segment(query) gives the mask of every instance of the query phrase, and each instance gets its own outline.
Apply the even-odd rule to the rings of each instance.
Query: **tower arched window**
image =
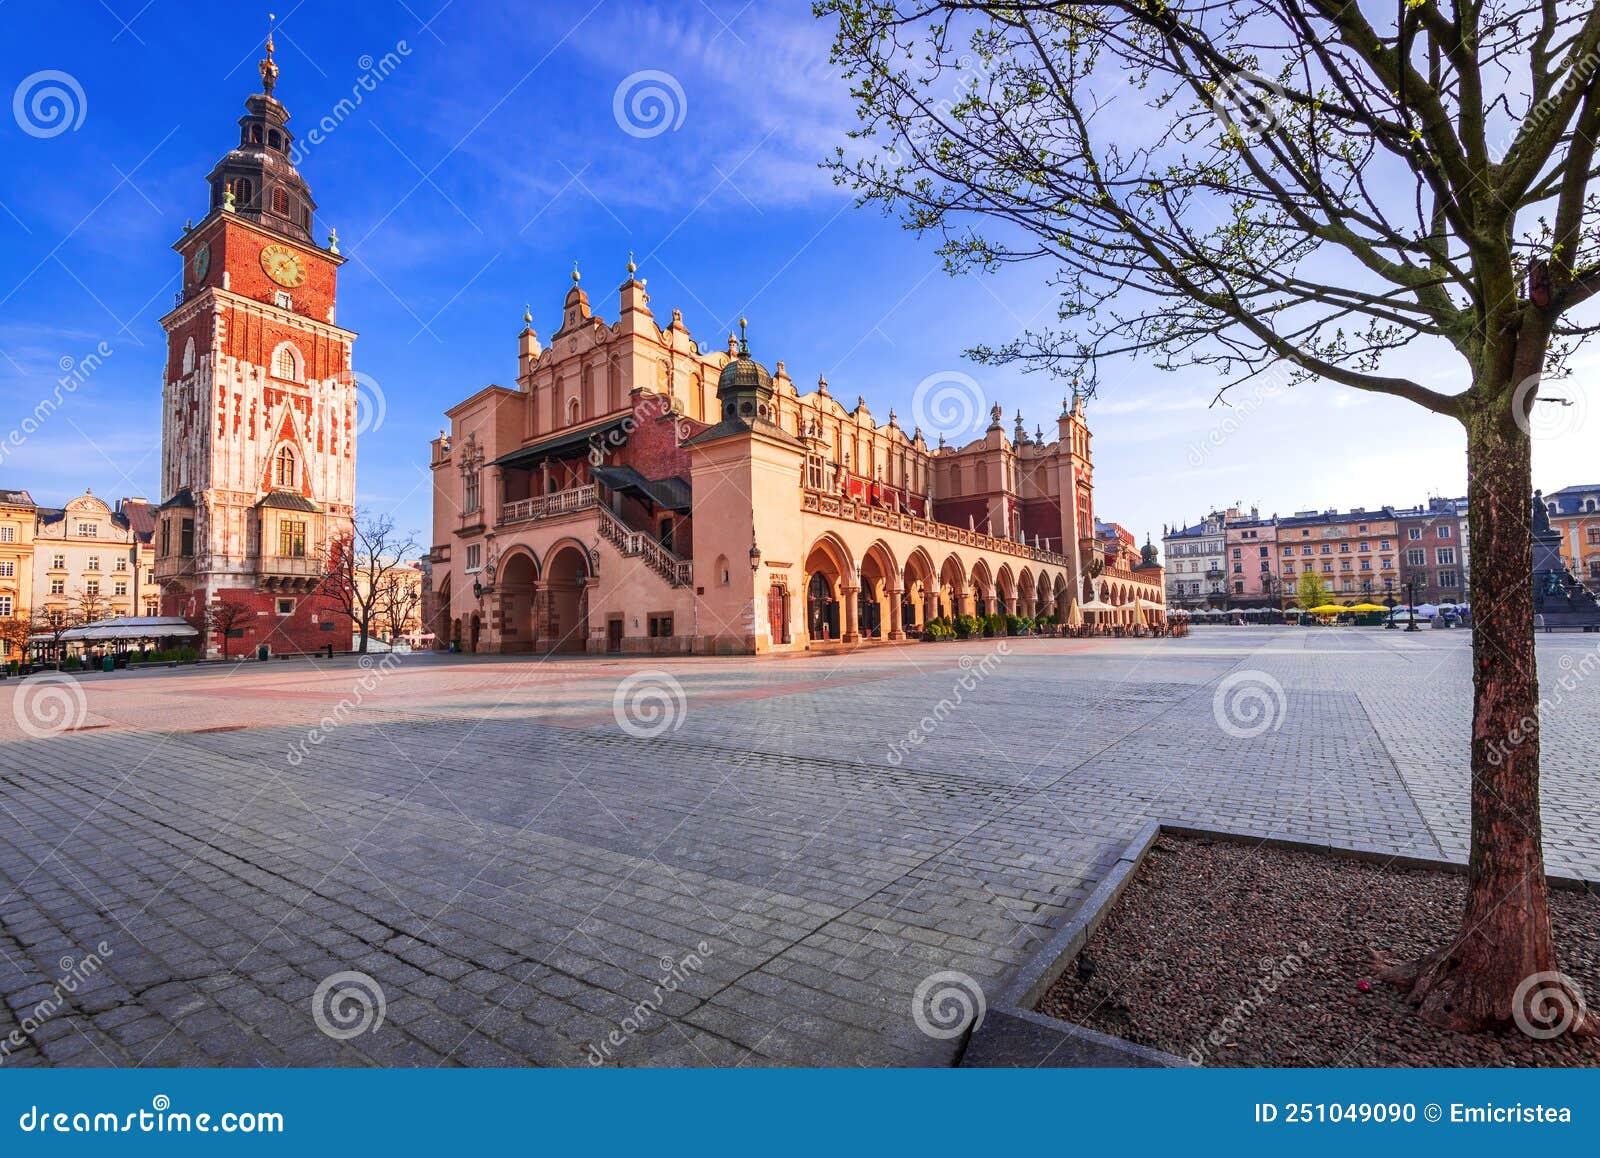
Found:
[[[580,408],[578,399],[574,398],[569,401],[567,409],[567,421],[569,425],[575,425],[579,422],[580,416]]]
[[[292,345],[284,344],[275,351],[273,358],[273,373],[276,377],[293,381],[297,381],[299,377],[298,370],[298,360]]]
[[[196,357],[195,350],[195,345],[193,337],[188,337],[185,342],[181,360],[182,373],[187,374],[193,371]]]
[[[293,450],[286,446],[281,448],[276,457],[274,477],[276,486],[290,488],[296,487],[296,462]]]
[[[271,193],[271,207],[273,212],[287,217],[289,209],[289,198],[286,190],[280,187],[274,187]]]
[[[235,207],[242,208],[250,206],[254,200],[254,191],[253,184],[249,179],[239,178],[232,183]]]
[[[282,150],[283,140],[282,136],[278,130],[274,129],[269,132],[268,137],[268,143],[271,148],[278,150]]]

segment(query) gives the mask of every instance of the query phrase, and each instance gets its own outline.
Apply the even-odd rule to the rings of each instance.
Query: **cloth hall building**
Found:
[[[468,651],[765,653],[914,637],[930,619],[961,614],[1051,615],[1071,623],[1090,599],[1115,606],[1100,621],[1138,623],[1163,596],[1162,572],[1151,551],[1142,557],[1096,535],[1089,429],[1081,396],[1066,401],[1051,439],[1003,429],[998,405],[983,436],[963,446],[929,446],[920,430],[904,431],[892,409],[880,424],[863,398],[846,407],[823,380],[802,393],[779,361],[771,370],[753,357],[743,335],[709,351],[694,341],[678,310],[661,326],[630,261],[612,322],[596,314],[575,270],[556,330],[544,346],[525,316],[515,389],[490,384],[447,411],[451,426],[432,443],[434,624],[437,639]]]

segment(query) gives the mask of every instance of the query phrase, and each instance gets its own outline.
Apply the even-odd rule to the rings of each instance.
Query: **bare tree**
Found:
[[[70,617],[79,625],[93,623],[105,618],[110,608],[109,601],[97,591],[92,592],[85,588],[80,588],[75,592]]]
[[[350,532],[333,540],[326,546],[325,577],[321,590],[324,596],[349,618],[359,638],[358,651],[367,652],[372,626],[376,622],[387,579],[419,552],[415,532],[404,534],[397,531],[393,516],[358,510]]]
[[[223,599],[209,607],[207,616],[209,628],[215,631],[220,639],[223,660],[229,659],[229,641],[231,633],[257,618],[255,609],[248,604],[234,600]],[[201,628],[202,645],[207,637],[206,628]]]
[[[391,645],[419,623],[423,578],[417,570],[408,565],[397,569],[384,577],[380,585],[377,613],[381,625]]]
[[[33,619],[27,615],[14,613],[0,618],[0,640],[8,645],[6,662],[26,663],[28,655],[31,637],[35,630]]]
[[[65,633],[83,622],[74,609],[68,609],[52,611],[40,608],[33,610],[29,636],[47,637],[49,655],[59,670],[63,657],[63,637]]]
[[[1162,368],[1211,367],[1233,386],[1267,373],[1292,383],[1315,378],[1405,399],[1462,424],[1467,445],[1475,634],[1469,897],[1458,933],[1435,953],[1391,972],[1431,1022],[1467,1031],[1510,1025],[1520,982],[1556,970],[1540,832],[1538,701],[1532,621],[1530,415],[1546,381],[1596,325],[1584,308],[1599,289],[1596,135],[1600,127],[1600,5],[1574,0],[1410,0],[1384,9],[1337,0],[1080,0],[1076,4],[820,0],[818,13],[838,17],[835,59],[852,83],[860,125],[833,163],[836,178],[918,230],[935,234],[952,272],[1039,262],[1058,291],[1058,325],[971,351],[977,358],[1093,377],[1095,359],[1145,355]]]

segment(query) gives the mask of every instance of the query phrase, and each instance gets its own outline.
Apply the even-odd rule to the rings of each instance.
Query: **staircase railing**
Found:
[[[671,585],[677,587],[688,586],[692,581],[692,561],[681,559],[661,545],[647,533],[631,529],[607,507],[602,504],[595,507],[601,516],[599,524],[600,533],[626,557],[639,557]]]

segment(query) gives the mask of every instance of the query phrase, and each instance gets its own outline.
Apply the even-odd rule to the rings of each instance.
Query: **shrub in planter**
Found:
[[[984,637],[993,637],[1003,635],[1007,632],[1007,617],[996,613],[986,617],[984,621]]]
[[[925,636],[929,641],[945,641],[954,638],[955,630],[949,623],[941,620],[934,620],[929,623],[926,629]]]
[[[979,632],[981,628],[979,621],[975,615],[963,613],[955,616],[953,627],[958,638],[966,639]]]

